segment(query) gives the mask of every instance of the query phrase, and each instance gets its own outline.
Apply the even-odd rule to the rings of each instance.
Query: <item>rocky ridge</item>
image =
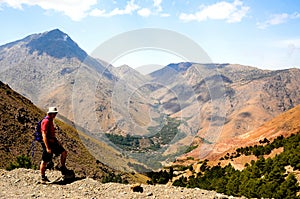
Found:
[[[119,198],[126,199],[133,198],[137,199],[142,198],[161,198],[184,199],[190,199],[199,198],[203,199],[224,198],[237,198],[230,196],[230,197],[211,191],[202,190],[197,188],[193,189],[163,185],[141,185],[143,192],[133,192],[131,188],[133,186],[128,184],[108,183],[104,184],[90,178],[79,179],[72,183],[64,185],[56,185],[58,184],[47,185],[39,184],[39,171],[27,169],[16,169],[11,171],[0,170],[0,198],[12,198],[16,199],[21,198],[49,198],[50,195],[53,198],[87,198],[91,199],[102,198],[100,199],[109,198]],[[52,171],[47,173],[49,178],[52,179],[60,175],[57,171]]]

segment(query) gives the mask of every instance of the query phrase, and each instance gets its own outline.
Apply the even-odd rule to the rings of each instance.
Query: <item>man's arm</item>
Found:
[[[51,148],[50,150],[49,145],[46,132],[44,131],[42,131],[42,133],[43,141],[46,147],[47,153],[51,153]]]

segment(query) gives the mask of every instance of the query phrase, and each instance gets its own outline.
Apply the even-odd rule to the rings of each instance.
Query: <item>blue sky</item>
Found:
[[[88,53],[92,53],[99,45],[115,36],[128,31],[144,28],[154,28],[172,30],[189,38],[198,44],[206,52],[213,62],[239,64],[253,66],[263,69],[281,69],[295,67],[300,68],[300,1],[296,0],[216,0],[147,0],[143,1],[139,0],[118,1],[114,0],[87,0],[83,1],[75,0],[0,0],[0,21],[1,29],[0,45],[20,39],[30,34],[43,32],[58,28],[66,33]],[[125,55],[115,61],[113,65],[127,64],[133,67],[138,67],[143,65],[156,64],[164,65],[173,62],[182,61],[180,57],[163,52],[154,52],[145,51]]]

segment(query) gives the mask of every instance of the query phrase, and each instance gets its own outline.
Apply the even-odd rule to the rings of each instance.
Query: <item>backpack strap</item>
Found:
[[[33,158],[34,157],[34,153],[36,148],[35,144],[35,140],[34,140],[31,145],[27,152],[27,155],[28,157],[31,151],[31,157]]]
[[[28,157],[31,151],[31,156],[33,159],[36,148],[35,142],[39,140],[34,139],[30,147],[27,151],[27,155]],[[46,119],[49,121],[50,120],[46,117],[48,116],[44,117],[40,122],[40,126],[41,125],[43,120]],[[51,123],[48,123],[47,130],[49,133],[50,124]],[[42,144],[43,144],[43,141],[38,141]]]

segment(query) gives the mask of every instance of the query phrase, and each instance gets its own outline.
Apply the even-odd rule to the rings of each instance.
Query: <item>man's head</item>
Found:
[[[49,107],[48,112],[47,113],[49,117],[54,118],[56,117],[54,116],[56,116],[58,112],[56,107]]]

